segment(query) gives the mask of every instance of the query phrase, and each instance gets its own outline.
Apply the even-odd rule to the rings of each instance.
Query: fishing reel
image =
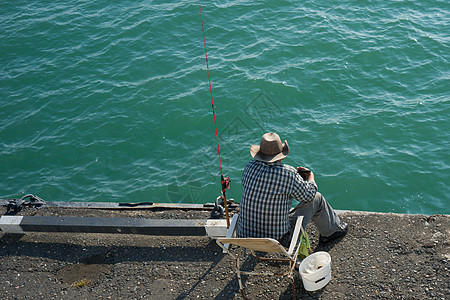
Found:
[[[222,194],[225,195],[227,189],[230,189],[231,181],[229,177],[228,176],[224,178],[223,175],[221,179],[222,189]]]

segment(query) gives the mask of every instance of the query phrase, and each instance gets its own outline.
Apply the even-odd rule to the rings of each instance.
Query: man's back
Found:
[[[289,229],[289,211],[292,205],[292,199],[294,198],[299,201],[312,201],[317,191],[317,185],[313,182],[304,181],[294,168],[289,165],[283,164],[279,161],[269,163],[255,160],[248,163],[242,175],[243,192],[240,207],[240,216],[237,231],[237,237],[269,237],[279,240]]]

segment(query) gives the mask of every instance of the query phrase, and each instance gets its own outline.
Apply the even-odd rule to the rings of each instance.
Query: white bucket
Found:
[[[303,283],[305,290],[310,291],[314,291],[322,288],[330,281],[331,277],[331,256],[326,252],[321,251],[312,254],[307,257],[302,261],[300,265],[299,270]]]

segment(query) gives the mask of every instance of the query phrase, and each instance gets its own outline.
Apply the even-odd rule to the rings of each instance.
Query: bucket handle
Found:
[[[324,277],[314,282],[316,283],[316,284],[320,282],[321,281],[325,280],[326,277]]]

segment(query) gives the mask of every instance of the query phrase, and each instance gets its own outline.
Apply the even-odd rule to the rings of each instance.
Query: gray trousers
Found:
[[[318,229],[321,236],[329,236],[339,229],[340,219],[321,193],[317,192],[314,199],[309,202],[301,202],[289,213],[291,224],[289,232],[280,243],[284,246],[289,246],[292,236],[296,221],[298,216],[303,216],[303,220],[302,224],[303,228],[306,228],[307,224],[312,220]]]

